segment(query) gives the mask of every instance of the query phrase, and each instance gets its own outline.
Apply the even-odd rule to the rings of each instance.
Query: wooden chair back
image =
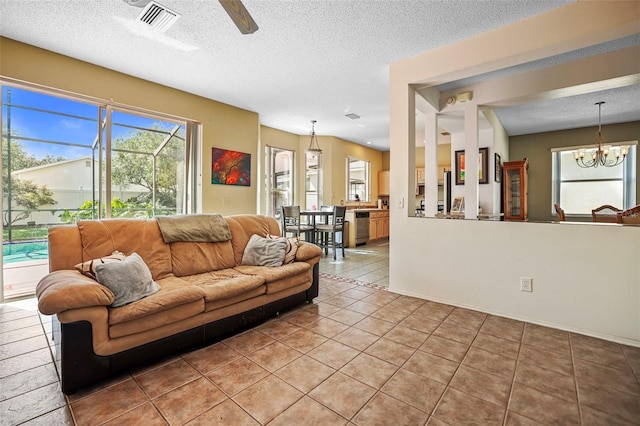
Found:
[[[617,217],[618,219],[618,223],[627,224],[640,224],[640,205],[636,206],[618,213]]]
[[[617,221],[617,217],[618,213],[622,212],[622,210],[610,205],[604,205],[592,210],[592,218],[593,222],[616,223]]]
[[[346,213],[346,207],[344,206],[334,206],[333,222],[334,228],[337,230],[342,230],[344,225]]]

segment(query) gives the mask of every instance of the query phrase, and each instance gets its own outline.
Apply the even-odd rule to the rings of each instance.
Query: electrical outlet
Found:
[[[521,291],[526,292],[532,292],[532,288],[533,280],[531,277],[521,277],[520,279],[520,283]]]

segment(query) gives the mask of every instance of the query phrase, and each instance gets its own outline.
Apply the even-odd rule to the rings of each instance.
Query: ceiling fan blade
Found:
[[[218,0],[238,28],[242,34],[251,34],[258,30],[258,26],[250,15],[245,7],[240,0]]]

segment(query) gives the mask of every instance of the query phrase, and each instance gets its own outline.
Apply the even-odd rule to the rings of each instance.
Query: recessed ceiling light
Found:
[[[348,113],[350,114],[346,114],[345,117],[355,120],[356,119],[362,118],[356,114],[352,113]]]
[[[367,145],[371,145],[373,143],[371,141],[367,141],[366,143]]]

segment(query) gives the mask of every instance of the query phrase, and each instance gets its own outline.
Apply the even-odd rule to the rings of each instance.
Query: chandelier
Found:
[[[603,141],[601,133],[601,107],[605,102],[601,101],[594,104],[599,106],[599,114],[597,140],[597,148],[581,149],[574,151],[574,157],[579,167],[586,168],[596,168],[600,166],[609,167],[613,167],[622,163],[628,154],[629,148],[628,146],[613,147],[607,145],[603,145]],[[612,154],[611,158],[608,154]]]
[[[322,151],[319,146],[315,132],[315,126],[316,120],[311,120],[312,126],[312,130],[310,136],[310,143],[309,147],[305,150],[307,153],[316,154],[321,154]]]

